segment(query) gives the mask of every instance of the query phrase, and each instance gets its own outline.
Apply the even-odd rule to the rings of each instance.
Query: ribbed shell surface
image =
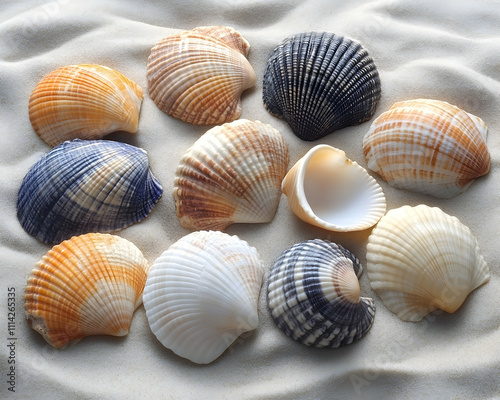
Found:
[[[154,262],[144,290],[144,305],[151,330],[162,344],[178,355],[200,364],[210,363],[220,356],[242,333],[255,329],[258,324],[257,305],[264,272],[261,261],[256,249],[237,237],[214,231],[198,231],[185,236],[171,246]]]
[[[455,217],[448,215],[438,208],[432,208],[424,205],[414,207],[406,206],[391,210],[382,218],[368,239],[367,252],[367,269],[372,288],[376,291],[385,305],[401,319],[407,321],[419,321],[433,310],[440,309],[452,313],[458,309],[473,290],[489,281],[490,277],[488,268],[477,243],[470,230]]]
[[[360,44],[347,38],[326,32],[308,32],[290,36],[277,46],[268,61],[263,80],[263,99],[265,107],[270,113],[287,121],[296,135],[303,140],[313,141],[344,127],[359,124],[371,118],[379,101],[381,90],[379,75],[375,65],[368,53]]]
[[[267,300],[272,317],[279,328],[293,339],[308,346],[334,348],[352,343],[364,336],[373,323],[375,307],[372,299],[361,297],[358,279],[362,272],[362,266],[354,255],[340,245],[324,240],[314,239],[293,246],[285,251],[276,261],[271,269],[269,276]]]
[[[34,164],[23,180],[18,193],[17,212],[18,219],[25,230],[43,242],[55,244],[76,235],[91,232],[110,232],[119,230],[141,220],[147,216],[162,194],[162,188],[149,169],[148,157],[144,150],[127,144],[103,140],[86,141],[76,139],[60,144]]]
[[[62,67],[50,73],[39,82],[31,95],[29,105],[29,115],[32,126],[41,139],[53,147],[65,141],[77,138],[82,139],[99,139],[109,133],[120,130],[132,133],[137,131],[140,111],[143,98],[143,91],[138,85],[117,71],[104,66],[93,64],[82,64]]]
[[[490,156],[486,143],[487,127],[481,119],[443,101],[418,99],[395,103],[390,109],[379,116],[372,124],[363,141],[363,148],[368,167],[394,187],[419,192],[441,198],[453,197],[465,191],[477,177],[487,174],[490,168]]]
[[[237,119],[241,115],[242,107],[240,97],[244,90],[253,86],[256,82],[255,72],[246,58],[249,48],[248,42],[232,28],[221,26],[201,27],[180,34],[168,36],[156,44],[152,49],[148,60],[147,73],[149,94],[151,98],[160,109],[171,116],[193,124],[219,124]]]
[[[142,294],[149,268],[148,264],[139,249],[127,240],[113,235],[91,233],[72,238],[53,247],[36,265],[30,275],[25,292],[25,304],[26,316],[33,329],[42,334],[48,343],[58,348],[90,335],[104,335],[123,336],[128,333],[134,311],[142,302]]]
[[[223,230],[232,223],[261,223],[271,221],[275,214],[281,194],[281,182],[286,173],[289,160],[288,148],[279,132],[270,126],[259,121],[249,121],[243,119],[212,128],[196,141],[180,160],[176,173],[173,192],[177,214],[182,225],[189,229],[206,229]]]

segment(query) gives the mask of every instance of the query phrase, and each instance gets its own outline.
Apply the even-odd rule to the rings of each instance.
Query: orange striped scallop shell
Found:
[[[142,89],[135,83],[117,71],[104,66],[94,64],[66,65],[51,72],[40,81],[35,88],[30,98],[29,107],[29,115],[32,126],[41,139],[53,147],[65,141],[77,138],[82,139],[100,139],[105,135],[116,131],[137,132],[139,115],[143,98]]]
[[[25,293],[25,308],[28,321],[33,329],[41,334],[49,344],[57,348],[61,348],[86,336],[93,335],[103,335],[124,336],[128,333],[134,311],[142,302],[142,294],[149,269],[148,263],[138,248],[130,242],[118,236],[106,234],[90,233],[80,236],[76,236],[53,247],[36,265],[29,277]]]

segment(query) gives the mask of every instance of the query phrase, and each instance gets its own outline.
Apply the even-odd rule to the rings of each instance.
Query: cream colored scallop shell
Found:
[[[342,232],[364,230],[374,225],[384,215],[386,208],[386,201],[383,191],[376,181],[368,174],[366,170],[346,157],[345,152],[327,145],[316,145],[289,170],[282,183],[282,191],[288,198],[290,207],[295,214],[304,221],[316,226],[329,230]]]
[[[29,115],[32,126],[41,139],[53,147],[65,141],[77,138],[82,139],[99,139],[112,132],[121,131],[135,133],[138,128],[139,115],[143,98],[142,89],[135,83],[117,71],[104,66],[93,64],[68,65],[57,69],[43,78],[37,85],[31,95],[29,105]]]
[[[210,363],[219,357],[242,333],[255,329],[258,324],[258,298],[263,279],[264,271],[260,258],[256,250],[238,237],[215,231],[196,231],[182,238],[171,246],[154,262],[144,290],[144,305],[151,330],[162,344],[178,355],[200,364]]]
[[[419,99],[395,103],[389,110],[379,116],[372,124],[363,141],[363,148],[368,167],[377,173],[390,184],[395,187],[423,193],[442,198],[449,198],[464,192],[477,177],[487,174],[490,168],[490,155],[486,146],[487,127],[481,119],[443,101]]]
[[[29,277],[25,293],[25,305],[26,315],[31,327],[42,335],[48,343],[57,348],[61,348],[86,336],[93,335],[104,335],[123,336],[128,333],[134,311],[142,302],[142,294],[149,268],[148,264],[139,249],[130,242],[118,236],[106,234],[90,233],[80,236],[76,236],[53,247],[36,265]]]
[[[271,221],[275,214],[281,194],[280,186],[288,165],[289,157],[286,144],[278,131],[270,126],[259,121],[250,121],[242,119],[213,128],[206,132],[182,157],[176,172],[173,193],[176,205],[176,210],[182,226],[192,230],[203,229],[223,230],[232,223],[262,223]]]
[[[490,277],[488,267],[482,256],[477,242],[468,228],[455,217],[450,216],[438,208],[432,208],[425,205],[414,207],[406,206],[389,211],[380,221],[368,239],[367,252],[367,270],[372,287],[380,297],[385,305],[401,319],[405,321],[418,321],[434,310],[439,309],[452,313],[460,307],[470,292],[489,281]]]
[[[147,67],[148,86],[150,97],[161,110],[174,117],[193,124],[219,124],[237,119],[241,115],[242,107],[240,97],[243,91],[256,83],[256,74],[246,58],[250,45],[240,34],[232,28],[221,26],[206,26],[164,38],[152,48]]]

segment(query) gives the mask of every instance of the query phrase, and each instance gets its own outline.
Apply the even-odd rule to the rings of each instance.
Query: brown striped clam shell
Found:
[[[250,44],[233,28],[222,26],[208,26],[169,36],[157,43],[152,49],[148,60],[147,73],[149,94],[157,106],[169,115],[191,124],[219,124],[237,119],[241,115],[242,107],[240,97],[243,91],[253,86],[256,82],[256,74],[246,58]]]
[[[212,128],[203,135],[186,152],[179,162],[174,183],[173,195],[176,203],[176,210],[182,226],[192,230],[203,229],[223,230],[232,223],[262,223],[271,221],[275,214],[281,194],[280,188],[282,180],[285,175],[289,159],[288,149],[286,144],[278,131],[269,125],[261,122],[241,119],[236,121]]]
[[[486,144],[487,126],[481,119],[446,102],[426,99],[417,99],[396,103],[373,122],[363,141],[363,148],[368,167],[377,173],[391,185],[397,188],[418,192],[441,198],[449,198],[464,192],[476,178],[488,173],[490,168],[490,155]]]

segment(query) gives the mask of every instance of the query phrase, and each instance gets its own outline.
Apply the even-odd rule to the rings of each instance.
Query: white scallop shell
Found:
[[[425,205],[414,207],[406,206],[389,211],[380,221],[369,237],[367,249],[367,270],[371,285],[388,308],[404,321],[419,321],[433,310],[441,309],[452,314],[460,307],[470,292],[489,281],[489,270],[479,249],[478,243],[468,228],[455,217],[450,216],[438,208],[432,208]]]
[[[374,178],[369,175],[366,170],[346,157],[345,152],[327,145],[316,145],[289,170],[282,183],[282,192],[287,195],[291,209],[299,218],[313,225],[329,230],[342,232],[364,230],[374,225],[384,215],[386,208],[386,201],[383,191]]]
[[[198,231],[185,236],[175,243],[158,258],[153,265],[145,287],[143,299],[147,317],[152,331],[161,343],[178,355],[200,364],[210,363],[219,357],[242,333],[255,329],[258,324],[257,304],[264,272],[260,258],[256,250],[238,237],[215,231]]]

